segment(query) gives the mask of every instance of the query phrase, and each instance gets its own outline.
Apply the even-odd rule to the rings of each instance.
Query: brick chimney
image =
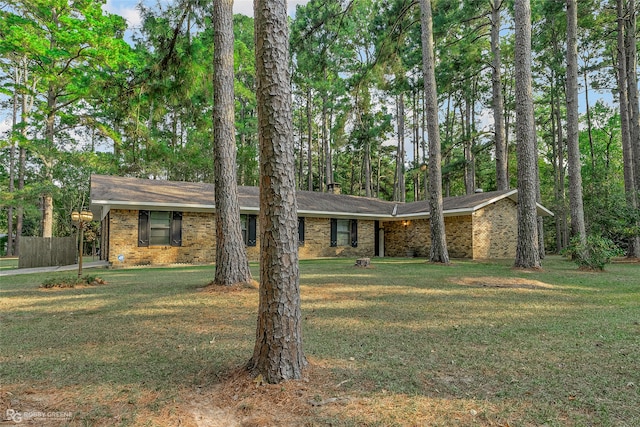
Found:
[[[341,194],[341,188],[340,184],[336,183],[331,183],[327,185],[327,192],[330,193],[337,194]]]

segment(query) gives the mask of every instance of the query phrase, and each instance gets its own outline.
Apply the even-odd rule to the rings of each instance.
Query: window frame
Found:
[[[166,246],[178,247],[182,247],[182,221],[183,213],[178,211],[163,211],[139,210],[138,219],[138,247],[168,247]],[[151,214],[153,212],[159,212],[168,213],[169,217],[169,224],[168,228],[169,232],[169,241],[166,243],[151,243],[151,231],[154,229],[158,229],[161,227],[152,227]]]
[[[357,227],[358,219],[345,219],[331,218],[330,223],[331,227],[330,232],[330,246],[333,247],[347,247],[345,246],[358,247]],[[338,242],[338,221],[348,221],[348,230],[349,236],[347,244],[339,244],[345,242]]]
[[[251,214],[240,214],[241,226],[241,232],[245,246],[249,247],[253,247],[257,246],[257,215]]]

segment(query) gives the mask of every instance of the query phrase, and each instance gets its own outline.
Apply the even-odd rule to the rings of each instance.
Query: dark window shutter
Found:
[[[352,218],[351,223],[351,246],[353,247],[357,247],[358,245],[357,226],[357,220]]]
[[[138,229],[138,247],[149,247],[149,220],[150,212],[147,210],[139,210]]]
[[[248,228],[247,232],[248,232],[247,246],[256,246],[257,242],[256,232],[257,216],[255,215],[248,215]]]
[[[300,246],[304,246],[305,238],[305,218],[303,217],[298,217],[298,238],[299,244]]]
[[[337,245],[337,219],[333,218],[331,220],[330,241],[330,246],[332,247],[336,247]]]
[[[182,246],[182,212],[173,212],[172,217],[170,233],[170,240],[171,246]]]

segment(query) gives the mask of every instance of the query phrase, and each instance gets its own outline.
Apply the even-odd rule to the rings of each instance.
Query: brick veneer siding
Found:
[[[152,265],[157,265],[179,263],[189,263],[198,264],[211,263],[215,261],[215,228],[214,215],[210,213],[183,212],[182,225],[182,246],[178,247],[168,246],[160,246],[138,247],[138,210],[111,210],[109,216],[109,260],[113,266]],[[124,256],[123,263],[118,260],[119,254]]]
[[[473,259],[506,258],[515,258],[517,239],[517,204],[510,199],[503,199],[497,202],[475,212],[473,216],[473,237],[474,241],[473,250]]]
[[[183,212],[182,225],[182,247],[162,246],[138,247],[138,211],[112,209],[104,221],[103,230],[108,230],[109,239],[106,245],[108,252],[108,259],[114,267],[124,267],[138,265],[162,265],[179,263],[206,264],[215,262],[215,214],[205,213]],[[299,255],[301,259],[343,256],[348,257],[374,256],[374,221],[358,220],[358,247],[346,246],[330,247],[330,218],[314,218],[306,217],[305,222],[305,244],[299,247]],[[248,260],[258,262],[260,254],[259,224],[258,224],[256,246],[246,247]],[[119,254],[124,256],[124,262],[117,261]]]
[[[430,232],[428,219],[419,219],[415,220],[407,220],[404,226],[405,221],[394,221],[384,222],[385,256],[398,257],[428,257],[430,249]],[[447,237],[447,246],[450,257],[458,258],[471,258],[473,254],[472,231],[472,223],[471,214],[466,216],[445,217],[445,230]]]
[[[445,230],[449,255],[454,258],[488,259],[511,258],[515,256],[517,233],[517,206],[511,199],[503,199],[467,215],[445,217]],[[403,257],[407,256],[428,257],[430,248],[430,241],[429,220],[421,219],[407,221],[407,226],[403,225],[404,221],[396,221],[384,222],[385,248],[385,255]]]
[[[305,240],[304,245],[299,247],[299,255],[300,259],[309,259],[323,257],[361,257],[365,256],[370,257],[374,255],[374,250],[375,238],[374,233],[375,225],[374,221],[366,220],[358,220],[358,247],[344,246],[331,247],[330,242],[331,220],[328,218],[319,218],[305,217]]]

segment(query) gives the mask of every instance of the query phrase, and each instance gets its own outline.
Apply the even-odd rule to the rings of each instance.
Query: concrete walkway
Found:
[[[0,277],[17,275],[26,274],[41,273],[63,271],[69,271],[78,270],[78,264],[72,264],[74,265],[58,266],[48,267],[26,268],[20,269],[0,270]],[[110,264],[106,261],[96,261],[92,262],[83,262],[83,273],[85,269],[98,268],[103,268],[108,266]]]

